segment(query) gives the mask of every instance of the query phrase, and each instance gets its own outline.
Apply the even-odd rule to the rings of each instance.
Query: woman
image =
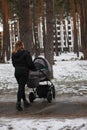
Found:
[[[26,99],[25,92],[25,83],[26,85],[28,78],[30,68],[31,70],[34,69],[34,63],[32,62],[32,58],[30,54],[27,50],[24,49],[24,43],[23,45],[22,41],[17,41],[19,42],[16,42],[13,53],[12,54],[12,63],[15,68],[15,77],[17,81],[18,85],[17,99],[16,108],[18,111],[22,111],[23,109],[21,106],[21,99],[23,99],[24,107],[29,107],[30,104],[29,103]]]

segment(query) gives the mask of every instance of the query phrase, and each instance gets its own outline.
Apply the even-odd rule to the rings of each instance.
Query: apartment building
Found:
[[[72,38],[74,38],[73,33],[73,21],[71,17],[68,17],[67,19],[67,17],[64,19],[60,21],[57,17],[56,20],[56,25],[53,27],[55,27],[54,29],[54,41],[53,39],[54,45],[54,51],[55,49],[55,45],[56,43],[58,47],[58,51],[63,52],[69,52],[73,51],[73,43],[74,39]],[[19,39],[19,28],[18,21],[17,20],[10,22],[10,40],[12,47],[15,42],[16,41]],[[41,23],[39,27],[39,28],[38,32],[39,30],[38,36],[39,34],[39,41],[41,45],[40,46],[42,49],[43,47],[43,39],[42,41],[43,37],[43,35],[42,31],[43,33],[42,26],[42,20]],[[78,28],[79,35],[78,42],[81,43],[80,34],[80,27],[78,24],[78,26],[79,30]],[[0,26],[1,27],[0,34],[0,44],[2,41],[2,27]],[[58,40],[55,40],[55,36],[56,38]],[[56,30],[56,33],[55,32]],[[55,35],[56,34],[56,37]]]
[[[57,36],[55,36],[55,33],[54,34],[54,39],[54,44],[57,44],[58,48],[58,51],[65,52],[69,51],[69,52],[73,51],[73,22],[71,18],[66,19],[68,18],[66,18],[60,21],[59,19],[56,19],[56,35]],[[56,41],[55,38],[56,37],[58,38],[57,39]],[[55,30],[54,28],[54,32],[55,32]]]

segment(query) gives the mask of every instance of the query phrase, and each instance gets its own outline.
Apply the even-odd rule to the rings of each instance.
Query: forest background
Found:
[[[87,0],[39,0],[0,0],[0,23],[2,23],[3,27],[2,42],[0,42],[0,63],[4,63],[9,60],[10,60],[11,56],[12,49],[14,45],[14,42],[11,42],[11,28],[9,23],[14,22],[15,35],[14,36],[15,42],[20,39],[24,42],[25,46],[26,49],[30,51],[32,55],[36,57],[42,54],[43,52],[44,57],[48,60],[51,66],[51,69],[54,62],[54,55],[58,56],[59,55],[61,54],[62,50],[59,50],[58,45],[57,28],[56,23],[57,19],[60,24],[62,21],[65,26],[64,20],[65,18],[68,20],[71,18],[73,22],[73,49],[72,51],[77,54],[78,58],[79,56],[79,52],[82,52],[84,56],[84,60],[87,60],[87,16],[86,18],[87,12]],[[39,37],[40,32],[39,27],[40,23],[42,23],[42,33],[43,37],[42,38],[43,48],[41,48]],[[79,36],[78,24],[80,28],[81,36],[80,34],[81,43],[79,44]],[[15,27],[15,22],[13,21],[17,21],[18,24]],[[66,37],[66,29],[64,32],[64,36]],[[69,51],[68,47],[70,46],[68,44],[67,51]],[[53,76],[53,70],[51,75]]]

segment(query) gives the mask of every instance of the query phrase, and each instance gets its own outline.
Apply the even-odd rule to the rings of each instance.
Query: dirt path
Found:
[[[53,100],[52,103],[48,103],[46,99],[37,99],[31,104],[29,108],[26,109],[25,108],[23,112],[18,112],[15,108],[16,99],[16,95],[8,94],[4,95],[0,95],[0,117],[31,117],[29,116],[38,117],[61,117],[66,118],[66,117],[70,118],[79,117],[87,117],[87,97],[80,97],[76,96],[76,97],[65,96],[57,97],[56,100]]]

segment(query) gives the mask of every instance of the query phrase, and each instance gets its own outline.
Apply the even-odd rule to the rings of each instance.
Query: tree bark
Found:
[[[82,51],[84,55],[84,59],[87,60],[87,17],[86,19],[87,13],[87,7],[86,9],[87,1],[86,0],[82,1],[84,0],[80,0],[80,4],[81,12],[80,16],[81,26],[81,41],[82,47]]]
[[[53,40],[53,0],[47,1],[49,0],[46,0],[46,20],[47,28],[46,32],[47,30],[46,34],[46,38],[45,51],[45,56],[46,58],[49,62],[51,66],[52,74],[51,72],[51,77],[53,77],[53,67],[52,69],[53,61],[54,53],[54,49],[53,45],[54,47]]]
[[[29,20],[30,16],[29,18],[29,0],[24,0],[26,1],[22,0],[18,0],[18,4],[19,18],[19,27],[20,41],[21,39],[24,43],[26,49],[30,51],[32,50],[32,43],[31,38],[32,36],[31,27],[29,23],[30,18]]]
[[[5,58],[6,60],[10,60],[10,55],[11,51],[10,44],[10,38],[9,29],[8,18],[9,20],[8,15],[8,9],[6,0],[2,0],[2,12],[3,26],[3,46],[2,50],[3,48],[2,53],[2,62],[5,62]]]

